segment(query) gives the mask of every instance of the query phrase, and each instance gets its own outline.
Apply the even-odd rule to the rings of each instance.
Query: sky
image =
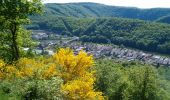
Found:
[[[170,0],[44,0],[44,3],[64,3],[79,2],[91,2],[100,3],[108,5],[119,6],[133,7],[144,8],[158,8],[156,7],[163,8],[170,8]]]

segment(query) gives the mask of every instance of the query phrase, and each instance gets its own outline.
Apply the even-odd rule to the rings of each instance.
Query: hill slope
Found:
[[[152,21],[164,16],[170,15],[170,8],[160,8],[146,9],[142,9],[127,7],[109,6],[101,4],[93,3],[72,3],[60,4],[51,3],[44,5],[46,6],[45,11],[45,15],[66,16],[64,17],[118,17],[129,18],[133,18],[145,20],[150,20]]]
[[[107,43],[111,43],[119,45],[125,45],[125,46],[139,49],[153,52],[157,52],[161,53],[170,54],[170,25],[152,22],[142,21],[143,20],[148,20],[153,21],[157,20],[159,22],[163,22],[162,20],[167,18],[163,16],[170,16],[170,9],[160,9],[162,8],[148,9],[129,8],[121,7],[107,6],[107,5],[92,3],[70,3],[66,4],[46,4],[45,12],[43,16],[30,16],[33,21],[33,25],[27,26],[28,29],[39,29],[51,31],[61,34],[71,36],[80,36],[81,40],[86,42]],[[115,18],[117,17],[124,17],[122,18]],[[127,18],[134,18],[132,19],[125,19]],[[163,23],[168,22],[167,20]],[[138,19],[143,19],[141,20],[136,20]]]
[[[41,17],[41,20],[40,18],[34,19],[33,25],[29,26],[26,27],[29,29],[41,29],[55,32],[59,34],[67,35],[72,36],[76,36],[80,37],[82,41],[88,42],[105,43],[111,43],[119,45],[124,45],[128,47],[137,48],[143,50],[168,54],[170,54],[170,25],[152,22],[148,22],[140,20],[136,20],[121,18],[113,18],[115,17],[109,18],[78,18],[49,16],[45,16],[47,17]]]
[[[170,24],[170,15],[162,17],[155,21],[157,21],[158,22]]]

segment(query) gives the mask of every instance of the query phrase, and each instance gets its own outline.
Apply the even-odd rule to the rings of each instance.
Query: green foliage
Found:
[[[115,17],[132,18],[146,20],[152,20],[152,21],[164,16],[169,15],[170,15],[170,9],[162,8],[144,9],[133,8],[129,7],[125,7],[109,6],[101,4],[93,3],[78,3],[60,4],[56,4],[52,3],[54,4],[45,4],[46,8],[45,9],[45,15],[52,15],[68,17]]]
[[[23,57],[32,57],[34,56],[34,52],[33,54],[32,50],[37,44],[36,42],[32,40],[31,36],[31,32],[21,27],[20,27],[18,31],[17,40],[16,39],[18,47],[18,48],[20,52],[20,56]],[[12,51],[10,44],[11,46],[12,41],[12,37],[11,37],[10,33],[0,32],[0,40],[1,38],[0,42],[1,46],[0,44],[0,58],[6,60],[4,61],[8,62],[12,61],[12,53],[11,49]],[[23,48],[31,48],[28,51],[24,51]]]
[[[170,24],[170,15],[166,15],[168,16],[164,16],[157,19],[156,22],[158,22]]]
[[[169,98],[169,93],[168,89],[169,87],[166,82],[166,81],[160,78],[162,76],[157,72],[158,70],[151,66],[147,65],[143,65],[136,63],[125,63],[115,62],[111,60],[110,61],[106,60],[99,60],[96,67],[97,71],[97,77],[96,88],[102,91],[107,97],[108,95],[109,100],[168,100]]]
[[[81,41],[85,42],[106,43],[111,43],[119,45],[123,45],[129,47],[135,48],[147,51],[156,52],[167,54],[170,54],[170,25],[157,23],[153,22],[147,22],[139,20],[134,20],[119,18],[113,18],[115,17],[109,18],[72,18],[49,16],[42,16],[44,17],[40,17],[40,19],[34,19],[33,17],[33,23],[39,26],[39,29],[44,29],[49,31],[53,31],[56,33],[64,35],[73,36],[79,36]],[[29,25],[29,29],[33,29],[30,27]]]
[[[20,98],[25,100],[29,99],[33,100],[32,99],[51,100],[62,100],[62,96],[63,94],[60,88],[63,82],[62,79],[58,78],[59,77],[55,77],[48,80],[28,79],[18,79],[11,81],[9,81],[7,80],[0,83],[0,87],[2,90],[2,95],[7,98]]]
[[[21,32],[20,29],[23,24],[26,24],[30,22],[28,15],[32,15],[41,12],[42,6],[41,0],[1,0],[0,3],[0,24],[1,24],[0,28],[2,33],[4,34],[8,34],[9,37],[1,37],[1,39],[6,38],[7,38],[8,41],[4,48],[7,46],[11,47],[10,48],[10,57],[12,57],[8,60],[11,61],[18,60],[20,56],[20,53],[18,43],[17,41],[19,32]],[[3,36],[2,34],[1,36]]]
[[[11,64],[7,64],[1,60],[0,61],[0,89],[5,93],[3,94],[8,94],[12,97],[18,96],[19,97],[23,100],[77,100],[81,99],[88,100],[86,99],[92,100],[104,100],[104,98],[102,92],[97,92],[94,88],[93,89],[95,80],[94,71],[93,71],[89,69],[93,67],[94,62],[93,57],[82,51],[77,55],[75,55],[71,49],[67,48],[68,49],[60,49],[57,53],[52,56],[47,58],[48,57],[33,59],[23,58],[18,61]]]
[[[9,62],[7,61],[11,61],[12,55],[13,54],[9,53],[11,49],[10,45],[7,45],[11,43],[11,38],[10,33],[8,33],[0,32],[0,56],[1,60],[2,58],[6,61]]]
[[[67,4],[45,4],[45,12],[43,16],[29,16],[33,21],[33,25],[25,26],[29,29],[40,29],[44,30],[53,31],[59,34],[70,36],[79,36],[81,40],[85,42],[108,43],[113,43],[118,45],[122,45],[147,51],[156,52],[167,54],[170,54],[169,48],[170,34],[170,26],[166,24],[155,23],[142,21],[138,20],[134,20],[136,17],[136,19],[149,20],[153,21],[157,20],[157,22],[168,22],[168,18],[166,21],[158,21],[158,19],[163,19],[170,15],[169,11],[170,9],[163,9],[159,8],[155,9],[143,9],[120,7],[114,7],[100,4],[92,3],[71,3]],[[121,19],[124,18],[133,18],[132,20],[126,19]],[[115,17],[122,17],[123,18],[114,18]]]
[[[158,72],[160,76],[160,79],[163,80],[161,86],[163,87],[161,88],[165,88],[163,89],[169,92],[167,93],[170,93],[170,74],[169,76],[170,72],[170,69],[167,67],[162,66],[158,68]],[[167,94],[167,98],[170,98],[170,94]],[[164,91],[164,93],[165,93],[165,92]]]
[[[21,28],[20,29],[18,33],[18,36],[17,41],[20,48],[23,47],[27,47],[32,48],[36,46],[36,42],[32,40],[31,33],[32,32],[25,29]]]

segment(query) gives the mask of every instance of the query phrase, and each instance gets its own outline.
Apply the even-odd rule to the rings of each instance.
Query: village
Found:
[[[169,67],[170,67],[170,58],[168,57],[150,53],[148,53],[138,50],[131,49],[124,47],[117,46],[112,44],[102,44],[88,43],[84,43],[79,40],[79,37],[72,37],[62,36],[55,34],[52,35],[53,38],[54,39],[50,39],[50,36],[48,36],[52,34],[45,33],[44,31],[36,31],[36,34],[33,34],[32,37],[34,39],[40,41],[39,44],[34,51],[37,53],[35,54],[44,54],[53,55],[57,47],[58,48],[63,48],[68,47],[73,49],[75,54],[76,54],[81,50],[83,50],[92,55],[96,58],[101,58],[116,59],[114,58],[124,61],[122,60],[131,61],[139,61],[143,63],[145,63],[152,64],[157,66],[162,65]]]

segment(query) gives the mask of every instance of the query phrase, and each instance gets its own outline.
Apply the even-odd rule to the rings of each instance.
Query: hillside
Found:
[[[146,9],[142,9],[136,8],[126,7],[110,6],[101,4],[93,3],[70,3],[62,4],[48,3],[50,4],[45,4],[45,15],[66,16],[64,17],[118,17],[129,18],[133,18],[145,20],[150,20],[152,21],[164,16],[170,15],[170,8],[160,8]]]
[[[170,9],[160,8],[146,9],[142,9],[126,7],[107,6],[107,5],[92,3],[74,3],[58,4],[52,3],[50,4],[46,4],[45,11],[43,16],[30,16],[33,21],[33,25],[27,26],[28,29],[33,29],[37,30],[38,29],[52,31],[59,34],[71,36],[77,36],[81,38],[81,41],[87,42],[104,43],[112,43],[118,45],[123,45],[127,47],[136,48],[142,50],[153,52],[157,52],[166,54],[170,54],[170,25],[166,24],[161,24],[169,22]],[[155,23],[160,21],[161,23]],[[153,22],[148,22],[148,20],[151,21]]]
[[[107,7],[113,8],[112,7],[99,4],[88,3],[74,4],[66,4],[57,6],[53,4],[55,8],[49,9],[47,7],[45,12],[43,0],[18,0],[0,0],[0,100],[170,100],[170,24],[156,23],[154,18],[158,19],[164,17],[152,17],[151,21],[142,20],[130,17],[134,19],[127,18],[113,17],[111,11]],[[164,53],[165,55],[156,54],[144,51]],[[129,12],[129,17],[134,14]],[[93,8],[87,7],[89,4]],[[46,15],[41,15],[43,11]],[[119,10],[114,12],[118,14]],[[128,8],[132,10],[136,8]]]
[[[121,18],[113,18],[115,17],[109,18],[75,18],[67,17],[45,16],[47,17],[35,18],[33,22],[33,25],[27,26],[28,29],[39,29],[43,30],[52,31],[58,34],[66,35],[71,36],[76,36],[80,37],[81,41],[87,42],[104,43],[111,43],[119,45],[123,45],[129,47],[135,48],[147,51],[156,52],[167,54],[170,54],[170,25],[152,22],[148,22],[140,20],[136,20]]]
[[[170,24],[170,15],[162,17],[155,21],[157,21],[158,22]]]

